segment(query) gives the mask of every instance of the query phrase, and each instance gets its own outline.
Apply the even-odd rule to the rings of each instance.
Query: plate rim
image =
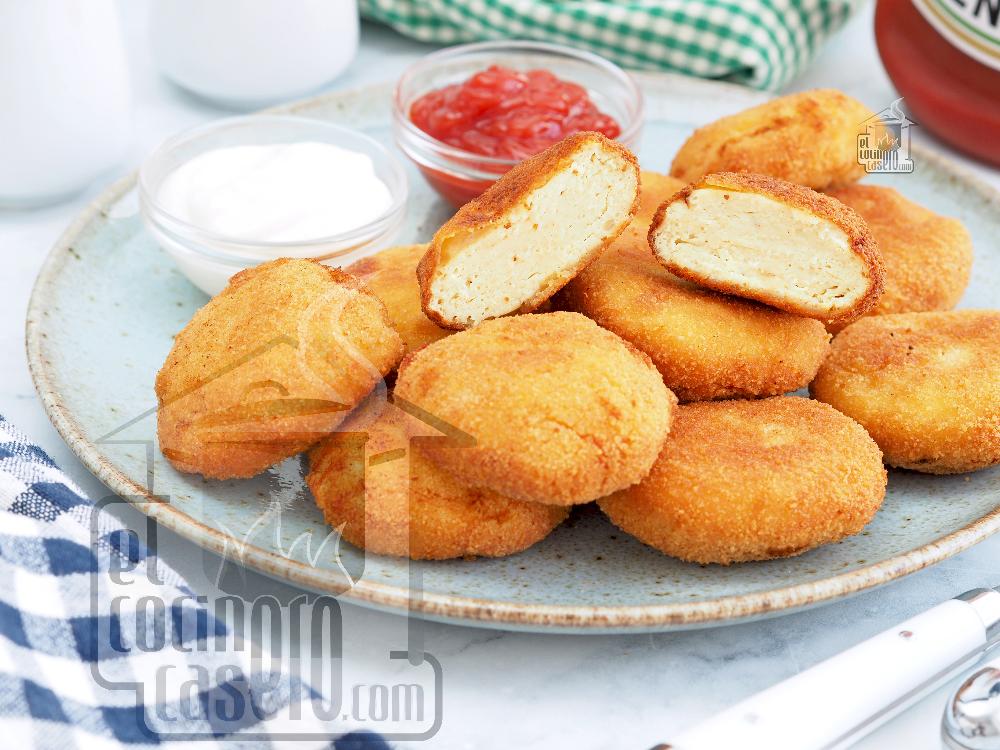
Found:
[[[994,510],[963,527],[926,544],[877,563],[809,582],[701,601],[666,604],[603,605],[528,604],[448,594],[435,594],[361,579],[346,589],[330,585],[337,579],[330,572],[258,547],[246,547],[239,564],[310,590],[324,592],[361,605],[469,625],[500,628],[587,633],[632,632],[714,626],[791,612],[840,599],[890,582],[952,557],[1000,531],[1000,504]],[[46,354],[44,320],[54,298],[51,291],[71,254],[74,241],[94,219],[135,186],[137,171],[133,171],[108,186],[75,217],[50,250],[33,285],[26,315],[25,342],[30,374],[46,415],[75,455],[106,486],[158,523],[203,548],[222,555],[229,546],[230,538],[153,495],[148,489],[126,477],[86,436],[74,417],[60,402],[57,377]],[[929,163],[975,192],[1000,213],[1000,192],[951,159],[925,146],[914,144],[911,151],[924,163]],[[632,73],[636,78],[650,86],[672,85],[748,95],[761,93],[733,84],[662,73]],[[293,112],[317,108],[365,91],[392,86],[384,83],[320,95],[270,109],[265,112]]]

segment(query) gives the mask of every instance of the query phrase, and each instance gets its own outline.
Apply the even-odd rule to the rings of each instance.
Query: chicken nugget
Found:
[[[437,326],[423,312],[420,299],[420,291],[416,276],[416,267],[428,248],[425,243],[388,248],[372,256],[361,259],[344,269],[359,279],[384,303],[394,326],[400,335],[408,351],[414,351],[453,332]]]
[[[714,292],[676,277],[657,262],[644,242],[622,238],[562,291],[556,304],[586,315],[646,353],[663,376],[664,382],[682,402],[779,395],[807,386],[828,353],[830,337],[821,322],[777,310],[758,303]]]
[[[909,312],[949,310],[957,305],[969,282],[973,258],[972,241],[961,221],[939,215],[908,200],[892,188],[857,184],[826,193],[851,208],[865,220],[879,247],[884,267],[884,292],[869,315]]]
[[[512,168],[477,198],[464,206],[438,230],[418,268],[423,308],[429,318],[443,327],[463,329],[490,318],[536,310],[623,231],[635,212],[638,203],[639,169],[634,156],[626,148],[596,132],[574,134]]]
[[[426,456],[464,482],[488,488],[515,499],[561,505],[587,502],[639,481],[646,474],[667,435],[676,400],[647,356],[584,316],[567,311],[500,318],[439,341],[405,358],[400,367],[394,394],[473,437],[476,443],[432,441],[420,446]]]
[[[877,303],[883,287],[883,271],[878,246],[862,218],[841,202],[813,190],[763,175],[719,172],[708,176],[680,191],[658,209],[649,232],[649,245],[670,272],[713,289],[752,299],[792,313],[831,322],[846,322],[860,317]]]
[[[220,479],[254,476],[275,463],[303,451],[333,430],[400,360],[404,347],[379,299],[348,274],[309,260],[280,259],[238,273],[224,290],[201,308],[181,331],[156,378],[158,436],[162,452],[178,470]]]
[[[874,113],[858,101],[837,90],[820,89],[783,96],[718,120],[696,130],[679,149],[672,163],[671,174],[686,182],[695,182],[707,174],[720,171],[749,172],[764,174],[816,189],[844,186],[860,179],[866,172],[858,162],[858,135],[866,131]],[[876,132],[876,143],[881,140]],[[879,125],[877,131],[884,132]]]
[[[690,562],[727,564],[792,556],[859,532],[873,517],[884,499],[887,480],[879,448],[859,424],[825,404],[799,397],[777,397],[763,400],[708,402],[680,406],[670,435],[648,477],[635,486],[598,501],[601,508],[617,527],[664,553]]]
[[[373,420],[356,413],[334,434],[310,452],[307,482],[328,524],[354,545],[374,553],[422,559],[443,559],[471,556],[499,557],[522,551],[545,537],[568,516],[568,508],[514,500],[485,489],[468,487],[426,459],[415,447],[419,442],[446,440],[450,437],[428,437],[433,431],[413,416],[390,404]]]
[[[889,465],[932,474],[951,474],[978,470],[1000,463],[1000,310],[961,310],[942,312],[899,313],[869,317],[852,324],[835,337],[831,353],[809,388],[814,397],[831,405],[863,424],[880,446]]]

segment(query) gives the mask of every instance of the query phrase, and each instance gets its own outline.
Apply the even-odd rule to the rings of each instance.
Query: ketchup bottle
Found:
[[[876,41],[884,66],[917,123],[960,150],[989,163],[1000,166],[1000,0],[878,0],[875,17]]]

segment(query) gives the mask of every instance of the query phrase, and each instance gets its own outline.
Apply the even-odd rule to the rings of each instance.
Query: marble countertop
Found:
[[[564,636],[509,633],[428,623],[419,628],[424,648],[442,664],[443,696],[440,730],[420,746],[450,748],[647,748],[737,700],[793,674],[940,601],[977,586],[1000,584],[1000,538],[994,538],[955,558],[876,591],[823,607],[771,620],[700,631],[628,636]],[[5,262],[0,277],[0,410],[37,441],[94,497],[106,494],[52,429],[36,396],[25,361],[23,335],[25,312],[33,280],[48,250],[69,221],[102,187],[97,186],[67,204],[28,212],[0,212],[0,244]],[[135,98],[137,138],[128,162],[133,165],[165,136],[227,113],[178,91],[156,74],[144,38],[145,3],[123,3]],[[841,88],[878,110],[896,98],[875,51],[869,5],[837,35],[790,91],[825,86]],[[345,605],[342,610],[345,678],[363,684],[408,682],[408,663],[389,660],[389,649],[405,649],[408,635],[406,618]],[[430,48],[366,24],[358,58],[331,90],[391,79]],[[940,749],[938,726],[946,693],[945,687],[859,744],[867,750],[902,747],[912,750]],[[187,576],[195,589],[211,598],[218,595],[217,559],[165,530],[159,530],[159,554]],[[294,590],[250,573],[242,585],[291,598]],[[1000,173],[956,155],[956,159],[993,185],[1000,186]],[[917,127],[914,139],[950,151]],[[135,525],[142,526],[143,518],[127,507],[119,512]]]

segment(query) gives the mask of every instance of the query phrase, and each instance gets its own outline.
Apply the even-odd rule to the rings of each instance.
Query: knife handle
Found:
[[[785,750],[832,750],[857,740],[980,657],[989,643],[1000,635],[1000,592],[980,588],[939,605],[778,684],[701,723],[660,748],[679,750]]]

